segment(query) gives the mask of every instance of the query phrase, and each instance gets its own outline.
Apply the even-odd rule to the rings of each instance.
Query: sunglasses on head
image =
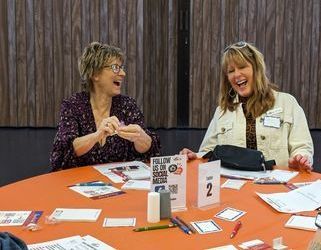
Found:
[[[237,49],[243,48],[249,45],[248,44],[248,43],[244,41],[240,41],[238,42],[233,44],[226,47],[223,52],[225,53],[227,51],[232,48],[239,48]]]

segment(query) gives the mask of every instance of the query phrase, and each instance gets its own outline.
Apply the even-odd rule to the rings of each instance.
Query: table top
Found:
[[[1,201],[0,210],[39,210],[45,212],[38,222],[42,230],[32,232],[24,230],[20,227],[1,227],[0,231],[8,231],[21,238],[28,244],[37,243],[78,235],[90,235],[118,249],[202,249],[231,244],[236,246],[243,242],[256,239],[272,244],[273,239],[282,236],[284,244],[291,249],[306,249],[309,242],[314,236],[314,232],[295,229],[285,228],[284,224],[290,218],[290,214],[279,213],[258,197],[254,191],[265,193],[290,191],[285,185],[257,185],[249,181],[239,190],[227,189],[221,189],[220,198],[220,203],[209,209],[199,209],[194,206],[195,202],[197,167],[201,160],[195,160],[188,163],[187,174],[187,210],[173,213],[174,216],[179,216],[188,222],[213,219],[224,231],[207,234],[197,234],[187,235],[177,228],[139,232],[133,232],[132,227],[116,228],[102,228],[104,217],[116,217],[121,218],[136,217],[136,227],[149,226],[169,223],[167,219],[155,224],[147,224],[147,191],[133,190],[126,190],[126,194],[95,200],[87,198],[71,190],[67,186],[76,183],[96,180],[109,181],[107,178],[91,167],[80,167],[38,176],[11,184],[0,188],[0,195]],[[63,222],[56,224],[45,224],[45,216],[50,215],[57,207],[72,208],[92,208],[103,209],[97,222]],[[231,207],[247,212],[241,219],[242,227],[234,238],[230,240],[230,235],[236,223],[212,217],[226,207]],[[302,182],[313,181],[321,178],[321,174],[315,173],[301,173],[290,182]],[[122,184],[114,184],[114,186],[120,188]],[[226,179],[221,178],[221,185]]]

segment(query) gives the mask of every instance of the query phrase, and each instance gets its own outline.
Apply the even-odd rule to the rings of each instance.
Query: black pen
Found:
[[[177,216],[175,218],[190,230],[190,233],[191,231],[194,235],[196,233],[194,229],[184,221],[180,218]]]
[[[191,233],[191,232],[186,226],[181,223],[176,219],[175,220],[172,216],[170,219],[170,220],[173,224],[178,226],[183,232],[190,235]]]

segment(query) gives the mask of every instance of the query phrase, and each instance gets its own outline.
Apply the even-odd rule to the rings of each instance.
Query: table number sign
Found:
[[[186,170],[187,172],[186,163],[186,155],[175,155],[173,156],[169,156],[155,157],[151,158],[151,172],[152,170],[151,179],[151,192],[158,192],[159,190],[166,189],[170,191],[171,201],[171,207],[173,211],[178,210],[186,210]]]
[[[221,164],[220,160],[216,161],[213,161],[205,163],[199,165],[198,172],[198,189],[197,206],[198,208],[203,207],[210,206],[220,201],[220,168]]]

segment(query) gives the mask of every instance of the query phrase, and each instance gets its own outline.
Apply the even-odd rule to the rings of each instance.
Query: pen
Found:
[[[101,181],[90,181],[92,182],[88,182],[78,183],[70,186],[68,187],[79,186],[108,186],[106,185],[111,186],[111,184],[109,183],[105,183]]]
[[[174,224],[169,224],[167,225],[151,226],[136,228],[132,230],[135,232],[147,231],[151,230],[164,229],[176,227],[176,225]]]
[[[73,185],[75,186],[110,186],[110,184],[102,183],[80,183],[78,184]]]
[[[191,232],[195,234],[196,233],[194,229],[184,221],[180,218],[177,216],[175,217],[177,221],[178,220],[180,222],[182,222],[180,223],[187,227],[190,231]]]
[[[188,229],[190,228],[188,228],[177,220],[171,217],[170,220],[173,224],[177,226],[185,233],[190,235],[192,232]]]
[[[238,221],[235,226],[230,236],[231,239],[234,238],[237,233],[241,227],[242,225],[241,221]]]
[[[253,183],[258,184],[265,184],[263,185],[268,184],[287,184],[287,182],[279,181],[256,181]]]
[[[123,178],[123,181],[128,181],[128,177],[126,175],[119,171],[117,171],[113,169],[112,168],[111,172]]]

